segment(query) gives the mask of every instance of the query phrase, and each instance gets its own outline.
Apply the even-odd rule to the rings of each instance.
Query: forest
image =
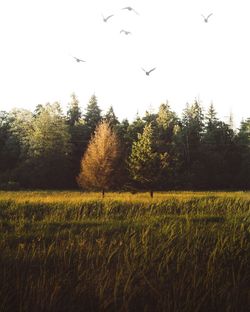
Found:
[[[116,157],[108,176],[109,181],[100,186],[94,183],[88,185],[85,189],[96,190],[102,189],[114,191],[129,191],[134,192],[144,190],[156,191],[179,190],[246,190],[250,188],[250,116],[242,121],[238,129],[233,129],[232,124],[221,121],[217,116],[216,109],[212,103],[205,112],[198,100],[184,107],[181,117],[177,115],[168,103],[160,104],[157,114],[146,111],[143,117],[137,115],[134,120],[130,122],[126,119],[119,121],[115,114],[112,105],[104,114],[100,109],[96,95],[91,96],[86,108],[82,109],[76,95],[72,94],[65,114],[58,102],[37,105],[33,112],[23,109],[14,109],[10,111],[0,111],[0,190],[48,189],[76,189],[87,184],[81,183],[80,175],[81,161],[86,153],[99,125],[103,123],[107,123],[111,134],[115,133],[116,147]],[[105,175],[100,162],[99,175]]]

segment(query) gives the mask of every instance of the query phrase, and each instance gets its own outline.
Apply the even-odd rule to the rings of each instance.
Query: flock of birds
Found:
[[[132,12],[133,12],[137,15],[139,15],[139,13],[131,7],[129,6],[123,8],[120,10],[126,10]],[[103,22],[107,23],[114,15],[115,14],[112,14],[105,17],[102,14]],[[204,16],[202,13],[201,17],[202,16],[205,23],[208,23],[208,19],[214,14],[212,13],[208,14],[210,15]],[[152,71],[153,72],[156,68],[156,67],[153,68],[149,70],[145,70],[144,68],[141,68],[145,73],[148,77]],[[123,29],[119,32],[122,34],[123,33],[126,35],[131,35],[131,32]],[[74,56],[73,57],[78,63],[81,62],[87,62],[83,60]]]

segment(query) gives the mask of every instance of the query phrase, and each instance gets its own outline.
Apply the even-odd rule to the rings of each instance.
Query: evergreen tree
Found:
[[[116,115],[115,114],[112,106],[111,105],[107,112],[104,116],[104,120],[108,122],[111,127],[116,127],[119,123],[119,121]]]
[[[83,147],[82,151],[84,151],[85,152],[90,140],[92,135],[93,135],[96,128],[101,121],[102,120],[101,111],[101,110],[98,105],[96,96],[92,95],[87,106],[86,111],[83,117],[83,138],[82,136],[83,142]]]
[[[59,103],[55,102],[54,104],[47,103],[43,108],[40,113],[33,121],[32,128],[29,135],[29,162],[27,165],[34,169],[28,173],[29,182],[31,187],[57,188],[68,186],[69,166],[69,154],[71,153],[70,138],[68,128],[66,121],[62,114],[61,108]]]
[[[84,123],[87,133],[89,137],[93,134],[97,126],[100,122],[102,119],[101,114],[101,110],[98,105],[97,101],[97,97],[94,95],[92,95],[90,99],[86,109],[86,113],[84,115]]]
[[[201,159],[200,161],[201,146],[202,136],[204,132],[204,118],[203,111],[199,102],[196,100],[190,107],[188,103],[183,113],[181,134],[182,138],[183,153],[183,168],[185,180],[186,187],[191,188],[198,186],[200,186],[202,177],[201,173],[203,170],[202,166],[203,166]]]
[[[145,125],[145,121],[137,114],[135,119],[127,128],[127,138],[130,143],[130,148],[131,149],[133,142],[138,139],[138,134],[142,134]],[[131,150],[129,152],[130,154]]]
[[[237,182],[237,186],[242,189],[250,189],[250,135],[250,118],[245,119],[247,120],[241,122],[240,128],[236,138],[236,142],[239,153],[238,165]]]
[[[230,187],[233,187],[232,178],[232,173],[236,170],[237,166],[237,162],[236,157],[237,157],[237,153],[234,142],[234,133],[232,129],[228,125],[223,122],[218,120],[216,112],[213,105],[211,104],[205,117],[206,122],[205,125],[205,131],[203,135],[201,153],[199,157],[203,164],[203,169],[200,173],[202,183],[204,188],[211,189],[218,189]]]
[[[69,104],[69,108],[67,112],[67,116],[68,122],[71,127],[74,126],[79,123],[79,122],[81,118],[81,111],[79,106],[79,102],[75,94],[73,93],[71,96],[71,102]]]
[[[159,178],[160,174],[160,170],[167,165],[167,155],[157,153],[154,148],[154,141],[152,125],[150,124],[145,125],[145,126],[142,134],[138,134],[138,140],[133,143],[132,148],[131,154],[128,161],[128,165],[130,173],[134,181],[138,182],[142,187],[150,190],[151,197],[153,197],[153,192],[155,188]]]
[[[8,138],[6,142],[5,148],[5,152],[8,157],[9,171],[9,175],[8,180],[16,182],[22,186],[26,186],[24,182],[24,178],[26,174],[22,169],[26,162],[29,156],[28,154],[29,146],[29,135],[32,128],[33,115],[30,111],[23,109],[13,109],[9,114],[10,130],[9,128]]]
[[[0,111],[0,188],[5,188],[8,183],[10,179],[10,171],[13,167],[13,158],[11,157],[9,145],[10,143],[10,138],[11,134],[10,131],[11,125],[8,113],[4,111]],[[16,159],[14,156],[14,166],[16,163]]]
[[[86,151],[82,159],[81,164],[81,170],[77,178],[77,181],[80,187],[84,189],[97,190],[101,190],[104,198],[104,192],[115,186],[115,182],[118,177],[118,173],[117,171],[118,167],[119,153],[119,145],[118,138],[116,134],[112,129],[107,122],[104,121],[98,125],[94,134],[90,141]]]
[[[86,136],[85,130],[84,123],[81,117],[81,111],[78,100],[74,92],[71,96],[71,102],[69,103],[69,107],[67,113],[67,122],[69,126],[70,141],[71,147],[71,153],[69,158],[70,160],[70,169],[69,184],[73,187],[77,186],[75,179],[75,175],[76,176],[80,169],[80,161],[82,156],[82,152],[86,144],[85,139],[85,134]]]
[[[217,114],[216,112],[213,103],[211,103],[208,109],[207,113],[205,117],[205,126],[206,132],[209,131],[213,130],[216,126],[217,128],[218,122]]]
[[[165,188],[174,187],[175,184],[178,183],[178,179],[177,179],[180,168],[179,154],[178,147],[178,139],[177,135],[180,130],[180,123],[178,119],[176,114],[172,111],[168,103],[160,105],[156,120],[156,133],[157,131],[156,139],[157,149],[159,153],[167,153],[168,159],[169,164],[167,168],[161,172],[161,187]]]

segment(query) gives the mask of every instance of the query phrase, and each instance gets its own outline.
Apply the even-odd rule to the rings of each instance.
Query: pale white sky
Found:
[[[250,116],[250,42],[249,37],[250,21],[249,0],[86,0],[0,0],[0,110],[9,110],[14,107],[26,108],[32,110],[40,103],[59,101],[65,110],[70,99],[70,93],[75,92],[81,102],[81,107],[85,108],[91,95],[96,94],[100,108],[104,111],[112,104],[120,120],[127,116],[131,121],[136,114],[144,115],[146,109],[157,111],[160,104],[168,100],[171,107],[180,116],[187,102],[191,103],[198,97],[205,109],[213,101],[220,118],[226,122],[231,110],[238,126],[241,119]],[[115,14],[106,24],[102,19],[102,15]],[[147,77],[140,67],[147,69],[157,68]],[[139,14],[120,9],[126,6],[132,6]],[[201,14],[207,15],[213,13],[208,23],[204,23]],[[119,34],[121,29],[130,30],[132,35]],[[86,60],[86,63],[77,63],[72,56]]]

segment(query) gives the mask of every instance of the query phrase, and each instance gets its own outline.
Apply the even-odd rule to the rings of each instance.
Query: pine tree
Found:
[[[67,123],[69,126],[70,141],[72,149],[71,148],[70,163],[70,171],[71,173],[69,179],[69,185],[77,187],[75,177],[79,171],[80,167],[80,161],[82,156],[82,152],[85,145],[85,130],[84,123],[81,117],[82,116],[81,111],[78,100],[74,92],[71,96],[71,102],[69,103],[69,107],[67,113]]]
[[[119,145],[118,138],[116,134],[111,128],[107,122],[103,121],[97,127],[95,132],[90,141],[86,151],[82,159],[81,164],[81,169],[77,179],[79,186],[85,189],[101,190],[104,198],[104,193],[112,187],[114,186],[115,180],[117,177],[117,165],[119,158]]]
[[[33,168],[32,172],[27,173],[29,176],[30,186],[35,187],[53,188],[64,187],[68,186],[69,164],[69,155],[71,152],[71,148],[69,131],[59,103],[57,102],[52,104],[48,103],[41,109],[39,114],[34,119],[30,130],[28,139],[29,143],[29,166]]]
[[[90,139],[90,137],[94,132],[97,126],[100,122],[102,119],[101,114],[101,110],[98,105],[97,98],[95,95],[92,95],[90,99],[86,109],[86,113],[84,115],[84,124]]]
[[[237,135],[237,139],[236,141],[239,152],[238,171],[237,175],[238,185],[241,189],[250,189],[250,136],[250,118],[245,119],[247,120],[242,121],[240,127],[239,131]]]
[[[152,126],[151,123],[144,126],[143,134],[138,134],[138,140],[133,143],[132,148],[131,154],[128,161],[128,165],[130,173],[134,181],[138,182],[143,188],[149,188],[151,197],[153,197],[153,191],[155,187],[159,177],[161,168],[167,165],[167,159],[166,154],[158,154],[155,150],[153,146],[154,139]]]
[[[200,181],[202,169],[203,164],[200,157],[202,137],[204,132],[204,118],[203,111],[199,102],[196,100],[190,107],[188,103],[184,111],[182,121],[182,129],[181,133],[182,141],[182,146],[184,147],[183,154],[183,160],[184,168],[183,168],[185,179],[186,187],[192,187],[200,185]]]
[[[119,121],[116,115],[115,114],[112,106],[111,105],[104,117],[104,120],[108,122],[111,127],[114,127],[118,125],[119,123]]]
[[[180,166],[179,156],[178,137],[178,133],[180,130],[180,122],[177,117],[176,113],[172,111],[168,103],[164,103],[160,105],[156,120],[156,130],[157,134],[156,139],[157,148],[158,152],[163,153],[167,153],[169,157],[168,161],[169,163],[166,169],[162,170],[161,179],[161,187],[166,188],[174,185],[174,184],[178,183],[177,178],[177,174],[179,170]]]
[[[67,112],[67,117],[69,125],[72,126],[77,125],[75,124],[79,123],[81,116],[81,111],[79,106],[79,102],[75,94],[73,93],[71,96],[71,102],[69,104],[69,108]]]

